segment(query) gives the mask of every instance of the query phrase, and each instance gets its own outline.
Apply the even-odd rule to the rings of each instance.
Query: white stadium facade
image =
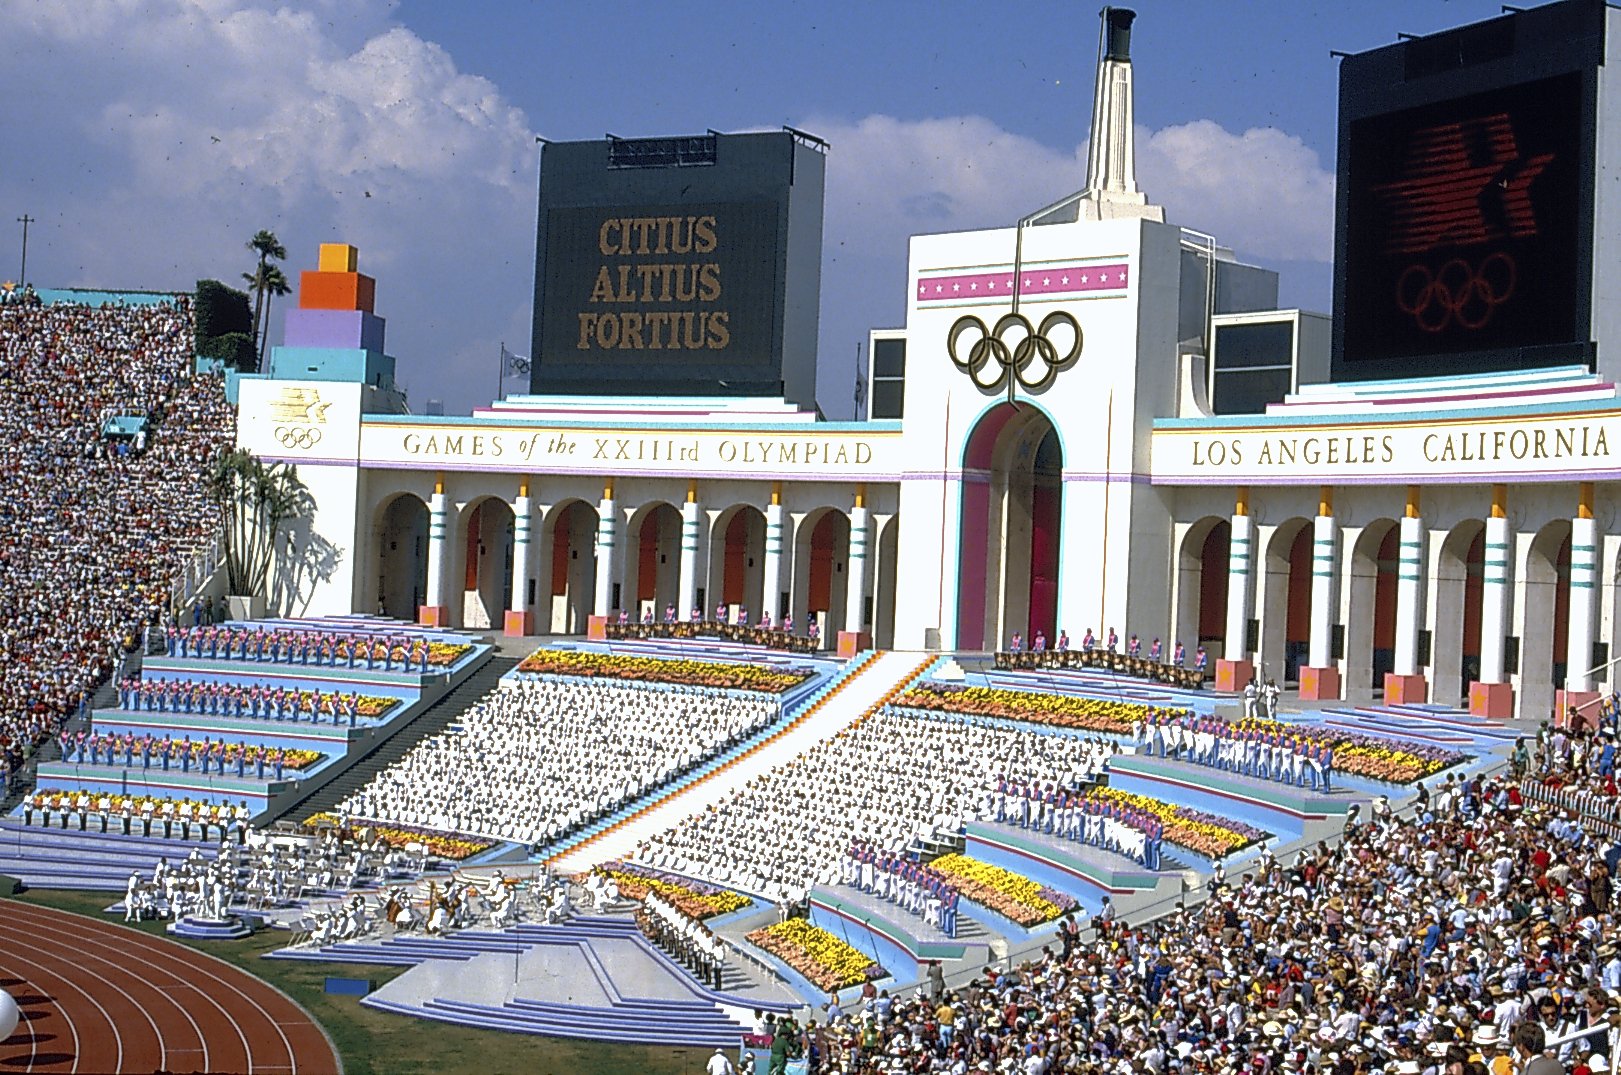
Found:
[[[1120,632],[1206,650],[1217,687],[1234,690],[1253,676],[1297,683],[1304,697],[1435,701],[1494,716],[1561,717],[1613,688],[1621,558],[1621,264],[1607,254],[1621,227],[1621,110],[1605,56],[1621,14],[1586,0],[1568,1],[1347,58],[1342,68],[1335,316],[1277,309],[1277,276],[1233,259],[1243,236],[1213,237],[1166,220],[1133,175],[1129,12],[1106,13],[1085,190],[997,229],[912,237],[905,326],[871,333],[872,418],[825,422],[784,373],[777,396],[634,391],[623,378],[503,399],[466,417],[417,417],[400,406],[369,293],[345,311],[358,333],[317,338],[291,331],[260,375],[239,380],[239,444],[266,458],[295,463],[315,506],[281,548],[277,611],[305,616],[363,611],[523,635],[589,633],[611,619],[744,609],[819,627],[830,646],[986,651],[1014,636]],[[803,344],[805,288],[816,284],[792,255],[781,267],[773,330],[781,352]],[[579,346],[621,347],[642,326],[684,327],[658,311],[580,318]],[[604,260],[631,248],[621,225],[662,218],[601,210],[595,235]],[[820,145],[790,131],[791,153],[820,201]],[[610,141],[605,152],[647,154],[635,176],[656,178],[659,145]],[[734,136],[711,135],[676,148],[724,156]],[[353,250],[329,248],[321,270],[355,274]],[[606,260],[581,303],[615,298]],[[548,335],[537,328],[536,384],[544,389]],[[539,267],[537,290],[560,277]]]

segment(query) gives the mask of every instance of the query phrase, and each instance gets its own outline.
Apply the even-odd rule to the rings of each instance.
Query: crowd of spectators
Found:
[[[1588,1075],[1610,1071],[1621,1039],[1621,976],[1611,879],[1621,848],[1587,831],[1573,812],[1522,797],[1517,779],[1449,780],[1445,796],[1425,797],[1411,821],[1381,807],[1348,828],[1341,843],[1319,845],[1284,863],[1265,853],[1235,884],[1213,883],[1210,899],[1144,925],[1066,922],[1040,955],[1003,971],[990,967],[954,991],[933,975],[912,994],[893,998],[870,988],[846,1009],[833,1002],[814,1025],[789,1029],[815,1057],[821,1072],[966,1072],[1274,1075],[1278,1072],[1416,1075]]]
[[[17,301],[0,306],[0,626],[0,658],[9,672],[0,685],[0,747],[28,746],[47,738],[113,668],[144,626],[165,620],[174,582],[191,555],[214,539],[216,515],[206,499],[207,465],[230,444],[234,422],[217,376],[193,376],[193,319],[184,297],[157,305],[92,307]],[[147,433],[138,451],[125,439],[103,437],[103,423],[108,415],[145,415]]]
[[[782,704],[776,695],[707,687],[676,687],[625,680],[612,681],[526,676],[500,687],[459,717],[457,728],[426,739],[341,804],[341,811],[354,818],[541,845],[549,844],[699,764],[778,718]]]
[[[1000,773],[1013,780],[1078,786],[1109,753],[1102,741],[1038,732],[997,720],[966,720],[922,710],[887,707],[748,784],[732,795],[647,841],[635,854],[639,862],[777,898],[801,899],[813,885],[835,883],[840,860],[859,837],[880,850],[898,851],[940,830],[956,831],[981,803],[987,774]]]

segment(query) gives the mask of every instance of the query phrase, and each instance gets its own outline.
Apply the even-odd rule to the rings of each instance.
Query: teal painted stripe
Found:
[[[1569,582],[1572,588],[1590,589],[1594,587],[1594,583],[1590,581],[1580,581],[1573,579]]]
[[[1335,572],[1329,571],[1314,571],[1313,576],[1315,577],[1332,579],[1337,577]]]
[[[1409,541],[1403,541],[1398,543],[1401,548],[1406,548],[1419,549],[1423,547],[1423,541],[1407,542]]]
[[[1596,551],[1596,546],[1587,544],[1572,544],[1572,553],[1581,552],[1586,552],[1590,553]]]
[[[1501,543],[1487,542],[1484,547],[1489,550],[1505,550],[1509,547],[1508,543]]]
[[[1417,582],[1421,581],[1421,576],[1417,574],[1399,573],[1397,578],[1401,581]]]

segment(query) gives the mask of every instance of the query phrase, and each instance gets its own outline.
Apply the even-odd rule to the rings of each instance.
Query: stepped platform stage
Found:
[[[1218,705],[1231,705],[1238,696],[1207,690],[1187,690],[1149,680],[1121,674],[1080,669],[1001,671],[993,670],[988,665],[982,670],[968,668],[967,684],[1054,694],[1089,697],[1107,701],[1120,701],[1164,708],[1186,709],[1201,715],[1211,715]]]
[[[1266,779],[1254,778],[1207,766],[1143,754],[1117,754],[1109,764],[1109,786],[1120,791],[1152,797],[1244,822],[1275,834],[1286,842],[1342,825],[1351,802],[1367,802],[1373,793],[1362,789],[1349,789],[1336,771],[1333,775],[1333,792],[1326,794]]]
[[[379,941],[349,942],[318,949],[283,949],[266,958],[407,966],[411,969],[362,1000],[374,1009],[462,1025],[522,1033],[646,1044],[736,1048],[756,1009],[786,1013],[798,1007],[798,999],[772,983],[754,980],[737,967],[728,967],[723,990],[708,989],[644,939],[628,916],[583,916],[557,926],[522,924],[503,930],[467,930],[435,938],[404,934]]]
[[[174,838],[162,838],[160,825],[149,838],[137,835],[123,836],[116,820],[106,835],[99,832],[99,820],[93,816],[89,821],[90,831],[80,833],[74,817],[68,830],[62,830],[57,819],[49,829],[42,827],[36,814],[34,825],[24,826],[19,818],[0,818],[0,873],[14,876],[30,887],[124,892],[131,871],[149,875],[160,856],[174,862],[185,858],[196,848],[211,860],[217,847],[217,841],[180,840],[177,825]]]
[[[1090,915],[1100,909],[1106,895],[1118,909],[1155,903],[1179,894],[1186,867],[1166,854],[1160,871],[1152,871],[1129,858],[1101,848],[1030,829],[994,822],[969,821],[965,826],[965,855],[1022,875],[1075,898]]]
[[[988,961],[992,935],[982,924],[959,913],[957,935],[952,937],[893,903],[849,885],[817,886],[809,895],[809,921],[877,960],[898,984],[919,980],[922,963],[931,960],[977,967]]]
[[[90,729],[94,734],[202,742],[208,739],[256,747],[314,751],[322,756],[303,768],[285,767],[279,779],[268,765],[262,777],[251,762],[239,776],[233,763],[204,772],[195,764],[188,770],[172,761],[167,771],[155,758],[146,765],[137,754],[127,764],[120,752],[110,765],[104,752],[96,764],[83,757],[40,763],[37,784],[40,789],[197,800],[206,803],[247,803],[258,820],[277,815],[334,780],[475,675],[493,656],[493,647],[479,638],[375,617],[352,616],[293,620],[233,621],[223,626],[409,637],[467,647],[452,663],[421,670],[348,668],[345,664],[303,664],[232,657],[160,655],[143,659],[142,680],[212,683],[392,698],[397,703],[377,717],[315,721],[113,706],[94,710]]]
[[[1470,745],[1488,748],[1511,743],[1527,733],[1499,721],[1478,717],[1463,710],[1433,705],[1330,706],[1322,711],[1325,723],[1349,730],[1464,749]]]

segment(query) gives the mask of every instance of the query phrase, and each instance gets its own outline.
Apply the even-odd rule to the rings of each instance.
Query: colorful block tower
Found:
[[[356,381],[394,393],[395,359],[385,353],[385,320],[374,314],[375,279],[357,271],[358,251],[352,244],[324,243],[320,247],[317,270],[301,272],[297,307],[286,313],[283,344],[273,349],[268,375],[275,378],[311,380]]]

